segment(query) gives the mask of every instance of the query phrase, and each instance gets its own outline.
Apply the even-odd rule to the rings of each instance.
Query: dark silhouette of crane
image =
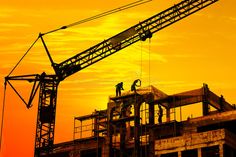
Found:
[[[53,149],[54,136],[55,124],[56,108],[57,94],[59,83],[68,77],[109,56],[139,41],[144,41],[148,38],[151,38],[153,34],[174,23],[206,7],[218,1],[219,0],[184,0],[179,3],[135,25],[112,37],[103,41],[72,57],[58,64],[54,62],[51,56],[43,37],[44,34],[39,34],[39,38],[42,42],[49,58],[52,66],[56,74],[49,75],[44,72],[41,74],[36,74],[16,76],[8,76],[5,78],[6,82],[10,85],[17,94],[26,105],[28,109],[32,106],[31,104],[39,88],[39,96],[38,109],[35,146],[35,157],[43,156],[49,154]],[[28,102],[25,101],[13,86],[10,81],[14,80],[23,80],[33,82],[33,85],[29,100]],[[63,30],[67,27],[62,27]]]

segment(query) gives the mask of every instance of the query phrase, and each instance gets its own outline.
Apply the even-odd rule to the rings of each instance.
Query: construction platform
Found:
[[[226,102],[223,96],[218,96],[209,90],[208,86],[205,84],[201,88],[172,95],[168,95],[153,86],[138,89],[136,93],[130,91],[122,93],[120,97],[109,97],[109,101],[106,110],[95,111],[91,114],[74,118],[74,140],[54,145],[53,153],[44,156],[53,157],[142,157],[236,157],[236,113],[235,106]],[[190,117],[180,120],[176,118],[176,110],[181,111],[181,108],[187,105],[196,105],[201,107],[201,116],[195,117]],[[190,113],[196,109],[193,107],[188,112]]]

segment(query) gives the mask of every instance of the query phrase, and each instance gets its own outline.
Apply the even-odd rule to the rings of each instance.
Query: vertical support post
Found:
[[[120,157],[126,157],[126,145],[125,147],[126,141],[125,143],[126,139],[125,141],[126,137],[126,129],[125,122],[121,122],[120,129]]]
[[[135,143],[134,148],[135,146],[134,156],[136,157],[140,157],[140,105],[141,105],[140,103],[136,103],[134,107],[134,115],[135,113],[134,118],[134,139]]]
[[[94,137],[97,137],[98,135],[98,117],[95,117],[94,120],[94,125],[93,123],[94,127],[93,126],[94,133]]]
[[[155,142],[153,129],[149,129],[149,157],[153,157],[155,156],[154,149]],[[149,103],[149,123],[150,125],[154,125],[154,116],[155,118],[154,113],[155,115],[154,110],[154,103]]]
[[[219,99],[219,103],[220,107],[219,111],[222,112],[224,111],[224,103],[225,101],[223,95],[221,95]]]
[[[224,157],[224,151],[223,144],[220,144],[219,147],[219,157]]]
[[[75,124],[76,122],[75,116],[74,118],[74,124],[73,137],[73,142],[75,140],[76,128]]]
[[[154,125],[154,113],[155,115],[154,110],[154,103],[149,103],[149,123],[150,125]]]
[[[75,122],[76,124],[76,119],[74,116],[74,124],[73,137],[73,146],[72,157],[76,156],[75,155],[76,150],[75,141],[76,127]]]
[[[94,117],[94,137],[96,137],[97,143],[97,148],[96,157],[99,157],[99,152],[100,154],[99,148],[100,144],[99,143],[99,123],[98,125],[99,121],[99,111],[96,111],[95,109],[95,114],[96,114],[98,115]]]
[[[178,157],[182,157],[182,155],[181,151],[178,151]]]
[[[109,157],[113,157],[114,156],[113,149],[112,141],[113,131],[114,130],[112,126],[113,113],[113,109],[112,108],[108,108],[108,120],[107,118],[108,124],[108,131],[109,145],[108,143],[109,146],[108,151],[108,155]]]
[[[197,149],[198,153],[198,157],[202,157],[202,155],[201,148],[199,148]]]
[[[207,84],[203,84],[203,93],[202,100],[203,116],[205,116],[209,114],[209,110],[208,95],[208,90],[209,92],[208,85]]]
[[[204,100],[203,99],[202,105],[203,105],[202,109],[203,107],[203,116],[205,116],[209,114],[209,109],[208,102]]]
[[[82,120],[79,122],[81,122],[80,133],[80,139],[82,139],[82,130],[83,132],[82,127],[83,127]]]
[[[169,122],[170,122],[170,108],[168,106],[166,109],[166,121]]]
[[[126,123],[125,121],[121,121],[120,124],[120,129],[119,127],[120,131],[120,157],[126,157]],[[126,117],[126,113],[128,109],[127,107],[124,107],[122,111],[121,109],[121,118],[122,118]],[[122,105],[126,106],[128,104],[125,104],[125,102],[123,102],[124,104]]]
[[[114,156],[112,142],[112,130],[111,126],[112,128],[111,124],[108,125],[109,129],[108,133],[109,137],[109,157],[113,157]],[[110,121],[109,123],[111,123]]]

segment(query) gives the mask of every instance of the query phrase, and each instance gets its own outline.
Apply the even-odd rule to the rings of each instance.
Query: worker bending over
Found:
[[[141,80],[140,79],[136,79],[131,86],[131,91],[134,91],[136,94],[136,87],[140,87],[141,85]],[[137,84],[139,81],[139,85]]]
[[[121,90],[125,90],[123,88],[123,82],[121,82],[117,84],[116,87],[116,96],[121,96]]]

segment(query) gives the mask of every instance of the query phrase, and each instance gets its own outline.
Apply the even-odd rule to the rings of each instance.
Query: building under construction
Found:
[[[182,0],[182,1],[163,11],[146,19],[119,33],[59,63],[55,63],[44,40],[44,35],[60,30],[68,28],[79,23],[78,22],[44,33],[40,33],[38,37],[5,79],[5,91],[7,83],[24,103],[27,108],[31,108],[35,96],[38,91],[39,95],[38,108],[36,127],[35,146],[34,157],[119,157],[133,156],[134,157],[209,157],[236,157],[236,131],[235,127],[236,121],[236,113],[235,106],[230,104],[225,101],[223,96],[218,96],[209,90],[205,83],[202,88],[172,95],[168,95],[156,88],[152,86],[124,93],[118,96],[109,97],[109,101],[106,110],[98,111],[95,110],[92,114],[74,118],[74,138],[72,141],[58,144],[54,144],[54,136],[56,112],[57,95],[59,84],[68,77],[96,63],[121,50],[139,41],[144,41],[151,38],[154,34],[167,27],[217,2],[219,0]],[[43,72],[40,74],[28,74],[13,76],[11,74],[39,39],[41,41],[53,68],[55,74],[47,74]],[[29,99],[27,102],[11,82],[20,80],[33,84]],[[195,117],[191,117],[191,110],[189,110],[189,117],[182,120],[182,107],[196,104],[201,107],[202,112],[201,116]],[[180,118],[176,118],[178,114]],[[192,109],[196,110],[194,106]]]
[[[228,157],[236,157],[236,113],[235,106],[227,103],[223,96],[218,96],[208,89],[208,87],[205,83],[202,88],[171,95],[166,94],[153,86],[138,89],[136,92],[124,92],[121,96],[115,97],[109,97],[109,101],[106,110],[96,111],[89,115],[75,117],[74,122],[74,140],[68,142],[56,144],[53,149],[53,153],[48,156],[55,157],[123,157],[131,156],[140,157]],[[181,107],[194,104],[199,105],[202,109],[202,116],[196,117],[189,117],[184,120],[176,120],[177,108],[181,115]],[[192,111],[197,109],[192,108]],[[188,113],[191,114],[191,109]]]

